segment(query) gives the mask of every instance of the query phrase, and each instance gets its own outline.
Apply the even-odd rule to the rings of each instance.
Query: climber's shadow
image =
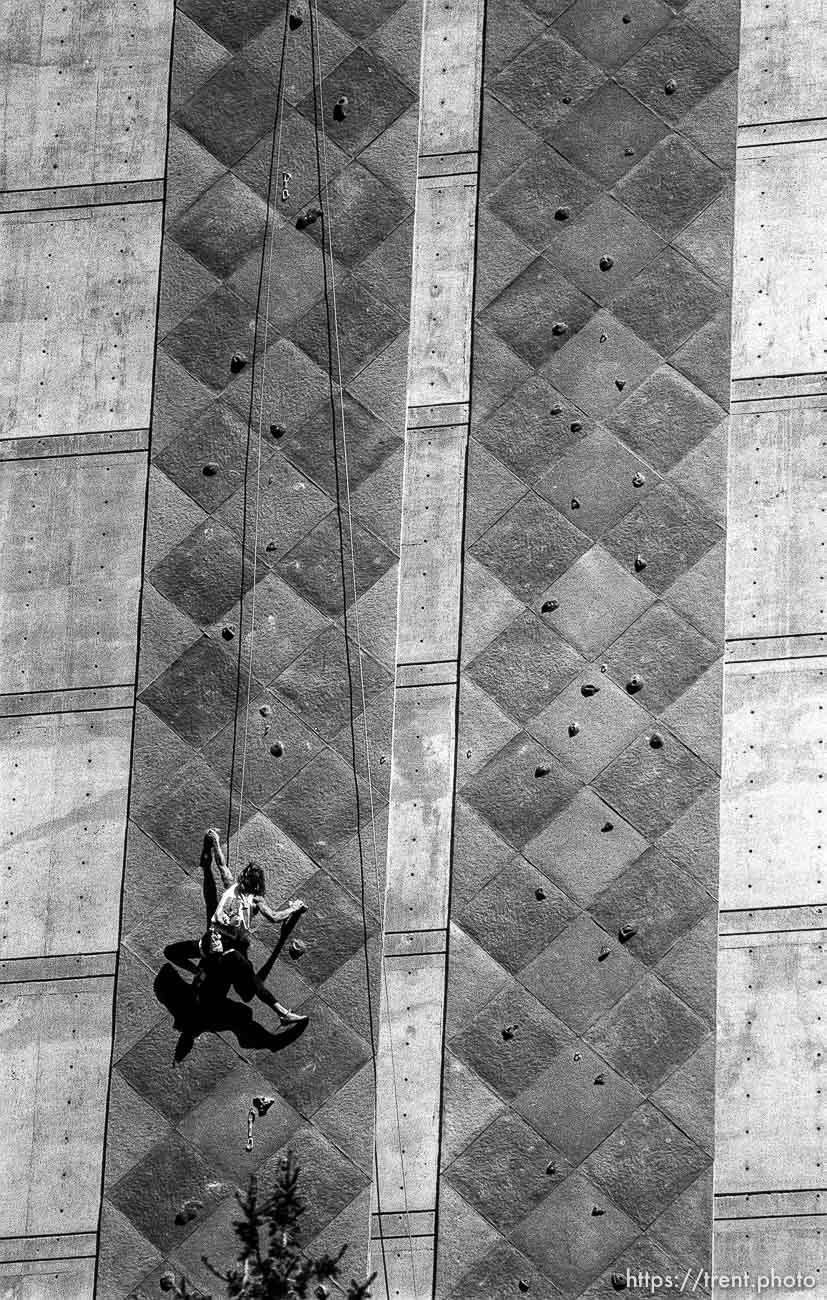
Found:
[[[154,994],[172,1015],[174,1025],[180,1036],[176,1047],[174,1059],[177,1065],[189,1055],[198,1037],[205,1033],[232,1032],[241,1048],[280,1051],[296,1040],[306,1029],[307,1022],[281,1029],[275,1034],[255,1020],[251,1007],[234,996],[209,997],[209,991],[202,986],[202,997],[196,1001],[192,983],[182,976],[181,969],[195,975],[200,968],[200,953],[197,940],[185,940],[169,943],[163,951],[167,960],[154,981]],[[293,915],[282,924],[270,955],[257,973],[265,981],[299,918]]]
[[[204,1005],[204,998],[196,1002],[192,986],[171,963],[166,962],[154,980],[154,994],[171,1014],[175,1028],[180,1035],[174,1055],[175,1064],[180,1063],[189,1055],[197,1039],[205,1033],[232,1032],[240,1047],[251,1050],[266,1049],[274,1052],[282,1050],[299,1037],[306,1027],[306,1022],[284,1028],[275,1034],[256,1021],[250,1006],[229,996],[217,997]]]

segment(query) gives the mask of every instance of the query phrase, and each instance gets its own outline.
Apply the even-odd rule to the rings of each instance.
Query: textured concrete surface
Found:
[[[457,751],[463,540],[470,416],[474,270],[477,224],[484,3],[468,0],[460,7],[424,0],[405,430],[386,883],[383,925],[379,1044],[376,1061],[375,1177],[372,1189],[371,1270],[377,1273],[373,1290],[379,1300],[430,1300],[434,1293],[439,1217],[440,1128],[446,1008],[447,953]]]
[[[465,1091],[446,1091],[439,1295],[454,1300],[517,1294],[521,1278],[537,1296],[612,1296],[612,1274],[710,1268],[718,766],[723,615],[724,466],[737,48],[730,5],[578,2],[488,8],[481,202],[463,637],[465,647],[457,813],[448,1004],[459,1011],[449,1025],[446,1069],[463,1072]],[[461,1124],[470,1099],[479,1100],[479,1124]]]
[[[5,1296],[91,1300],[95,1285],[135,680],[143,521],[161,231],[163,166],[171,7],[163,0],[128,5],[8,4],[0,17],[3,80],[0,221],[3,311],[0,374],[0,548],[3,554],[0,698],[3,846],[0,951],[3,1119],[0,1212],[0,1288]]]
[[[733,300],[733,411],[728,470],[731,529],[728,547],[722,786],[719,970],[719,1051],[716,1071],[715,1158],[715,1251],[718,1270],[793,1276],[788,1290],[819,1289],[827,1260],[823,1231],[811,1213],[823,1196],[825,1106],[821,1078],[825,1041],[822,1009],[825,894],[822,851],[824,666],[823,513],[827,507],[823,479],[813,473],[815,443],[824,439],[824,247],[815,213],[823,208],[825,142],[823,24],[814,6],[781,4],[768,10],[745,0],[741,38],[743,60],[739,109]]]
[[[244,474],[252,364],[234,375],[229,360],[238,351],[251,362],[272,128],[284,19],[281,2],[229,7],[217,0],[189,0],[176,9],[167,197],[141,633],[140,690],[131,797],[99,1298],[158,1297],[160,1276],[170,1267],[204,1291],[213,1284],[202,1255],[219,1267],[235,1259],[234,1192],[255,1171],[264,1179],[288,1146],[296,1152],[309,1205],[302,1241],[332,1250],[350,1245],[345,1270],[361,1276],[367,1255],[374,1087],[370,1015],[378,1010],[375,958],[384,871],[404,424],[395,417],[404,399],[416,143],[419,36],[415,5],[386,4],[375,14],[352,2],[318,7],[329,183],[319,202],[309,21],[290,35],[279,168],[291,172],[286,200],[276,189],[266,355],[254,367],[253,464],[260,402],[263,424],[255,583],[252,564],[256,515],[252,493],[243,573]],[[231,853],[263,862],[272,904],[300,895],[309,907],[297,930],[306,951],[294,959],[285,948],[268,978],[276,997],[312,1017],[304,1035],[284,1036],[268,1008],[234,1001],[175,1067],[192,968],[185,946],[205,928],[198,857],[205,827],[227,824],[239,647],[242,660],[242,716],[249,681],[250,715],[240,840]],[[339,416],[331,422],[327,315],[319,223],[297,228],[297,218],[318,204],[328,212],[335,260],[362,658],[356,655],[347,517],[344,511],[344,461]],[[376,819],[370,826],[359,679],[365,687]],[[348,667],[353,676],[363,841],[360,866]],[[255,1128],[253,1153],[244,1152],[251,1098],[263,1093],[277,1101]],[[279,932],[264,925],[254,944],[259,962],[271,952]],[[176,1223],[179,1208],[189,1198],[201,1203],[193,1220]],[[342,93],[352,106],[342,123],[330,111]],[[340,557],[340,524],[346,537],[344,569]],[[255,592],[255,646],[249,632]]]

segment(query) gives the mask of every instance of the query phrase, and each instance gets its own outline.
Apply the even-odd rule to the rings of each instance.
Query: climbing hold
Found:
[[[311,209],[297,218],[296,225],[297,229],[303,229],[310,225],[314,224],[322,215],[321,209]]]
[[[637,472],[634,476],[632,482],[635,487],[640,487],[644,485],[646,481],[645,476],[641,472]]]
[[[195,1199],[189,1199],[182,1204],[176,1214],[175,1219],[176,1224],[181,1225],[189,1222],[196,1218],[198,1213],[203,1207],[203,1203]]]
[[[650,747],[654,749],[662,748],[664,743],[663,736],[657,732],[653,732],[649,740]]]
[[[257,1096],[253,1098],[253,1105],[257,1111],[259,1116],[264,1116],[272,1105],[275,1103],[275,1097],[265,1096]]]
[[[266,718],[271,716],[272,712],[272,707],[266,704],[261,706],[259,711],[261,716]]]
[[[287,432],[286,428],[282,425],[274,423],[270,425],[270,435],[276,439],[283,437]]]
[[[176,1286],[175,1274],[170,1271],[165,1271],[160,1277],[158,1281],[160,1291],[169,1292]]]
[[[552,327],[552,334],[556,336],[562,336],[568,332],[568,326],[566,322],[562,321],[556,321]]]
[[[614,264],[613,258],[609,255],[602,255],[599,261],[600,270],[605,272],[610,270]]]
[[[575,496],[571,498],[570,508],[573,510],[577,510],[581,508],[581,504]]]
[[[637,572],[645,570],[647,566],[647,562],[642,554],[638,553],[635,558],[634,563],[634,567]]]
[[[234,629],[230,625],[225,625],[222,629],[221,634],[223,638],[228,641],[234,639],[235,635]]]
[[[591,1213],[592,1217],[597,1217],[601,1216],[605,1214],[605,1210],[601,1208],[596,1205],[593,1205]]]
[[[550,767],[543,765],[538,765],[535,769],[535,778],[541,778],[547,776],[550,772]]]
[[[266,543],[265,547],[265,551],[270,553],[274,552],[278,549],[275,541],[271,540]]]
[[[530,1284],[524,1279],[518,1279],[518,1287],[521,1292],[525,1293],[530,1290]]]
[[[557,1171],[556,1165],[554,1161],[550,1161],[547,1165],[545,1171],[547,1175],[554,1175]]]
[[[610,821],[605,821],[601,827],[601,833],[606,833],[611,832],[614,828],[614,824]]]
[[[333,116],[335,120],[342,121],[346,118],[349,107],[349,102],[348,97],[343,95],[336,102],[333,109]]]
[[[217,463],[209,462],[203,466],[202,472],[205,477],[213,477],[218,473],[219,467]]]
[[[571,737],[575,737],[580,731],[580,724],[576,721],[571,721],[568,725],[568,735]]]
[[[547,896],[546,892],[543,887],[539,886],[535,891],[535,896],[538,901],[545,900]]]
[[[622,21],[624,24],[628,24],[632,22],[632,16],[628,13],[624,13],[622,16]]]
[[[565,95],[567,96],[562,96],[562,103],[567,105],[571,104],[572,100],[571,96]]]
[[[601,962],[607,959],[610,954],[611,950],[608,946],[603,946],[598,955],[598,961]]]
[[[601,343],[605,343],[608,339],[608,335],[604,333],[601,333],[599,340]]]
[[[667,95],[673,95],[677,90],[677,82],[675,78],[669,78],[664,85],[664,90]]]
[[[575,1063],[580,1061],[582,1058],[580,1052],[574,1052],[572,1059]]]
[[[583,426],[581,421],[573,421],[570,426],[571,432],[576,433],[582,431]]]
[[[247,364],[247,357],[240,353],[234,353],[230,360],[230,368],[232,373],[236,374],[243,370]]]
[[[301,27],[303,23],[305,15],[305,6],[302,0],[292,0],[289,15],[289,28],[294,31]]]
[[[560,206],[555,211],[554,216],[557,221],[567,221],[570,215],[570,208],[567,206]]]
[[[554,404],[550,409],[550,415],[556,416],[562,413],[562,406],[559,404]]]
[[[558,608],[559,608],[559,602],[555,599],[549,599],[542,604],[541,609],[542,613],[552,612]]]
[[[626,943],[636,935],[638,931],[637,925],[631,923],[624,923],[620,928],[618,932],[618,938],[621,943]]]
[[[617,391],[622,391],[625,387],[627,381],[620,379],[615,379],[615,387],[619,390]]]
[[[330,1291],[327,1287],[320,1283],[317,1286],[314,1293],[315,1300],[327,1300],[330,1295]]]
[[[597,685],[590,683],[584,683],[581,687],[581,695],[587,698],[591,697],[598,693],[600,689]]]
[[[291,943],[288,950],[291,956],[296,960],[306,952],[306,945],[301,939],[294,939]]]
[[[606,1081],[605,1078],[605,1074],[601,1073],[595,1076],[594,1081],[594,1086],[604,1086]]]
[[[284,752],[283,747],[280,742],[274,742],[270,747],[269,753],[275,757],[282,757]]]
[[[519,1024],[505,1025],[501,1032],[504,1040],[508,1041],[513,1039],[519,1027]]]
[[[600,671],[603,675],[604,674],[606,673],[608,669],[608,665],[604,663],[601,663],[600,667]]]
[[[626,1290],[628,1283],[626,1277],[621,1274],[613,1273],[611,1276],[611,1284],[614,1290],[619,1291]]]
[[[643,684],[643,680],[642,676],[634,673],[627,684],[626,689],[629,694],[633,694],[642,689]]]

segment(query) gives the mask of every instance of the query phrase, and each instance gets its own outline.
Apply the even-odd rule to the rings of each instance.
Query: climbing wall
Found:
[[[710,1270],[717,856],[730,275],[738,14],[730,0],[667,5],[655,0],[527,0],[488,8],[462,635],[463,657],[448,977],[438,1296],[502,1300],[517,1293],[598,1297],[654,1291],[626,1275]]]
[[[250,502],[241,617],[243,490],[256,306],[275,102],[285,21],[282,1],[185,0],[175,15],[165,226],[140,654],[140,691],[131,796],[99,1299],[155,1298],[168,1271],[207,1291],[214,1287],[204,1254],[218,1267],[235,1259],[235,1190],[256,1170],[265,1182],[288,1147],[296,1151],[308,1204],[303,1242],[330,1251],[350,1243],[345,1272],[364,1273],[369,1227],[374,1095],[366,956],[376,953],[386,835],[414,191],[421,12],[419,3],[319,0],[318,37],[324,85],[328,185],[319,201],[309,18],[289,34],[274,207],[266,352],[256,366],[252,463],[257,464],[259,409],[262,417],[260,511]],[[181,1062],[180,1002],[191,975],[184,946],[205,927],[198,856],[206,826],[226,825],[239,648],[251,719],[239,843],[234,819],[232,853],[265,863],[271,903],[301,895],[309,909],[296,932],[306,949],[297,959],[283,951],[268,982],[281,1001],[312,1016],[308,1030],[289,1045],[273,1040],[274,1016],[263,1006],[196,1040]],[[321,203],[332,239],[354,538],[355,590],[351,568],[341,424],[332,427],[321,223],[300,220]],[[371,750],[374,824],[367,781],[360,780],[363,855],[359,855],[344,612],[348,608],[359,776],[365,776],[361,685],[363,681]],[[247,1111],[258,1093],[277,1097],[245,1153]],[[262,926],[253,953],[262,960],[277,936]],[[255,644],[250,629],[256,520]],[[342,95],[350,102],[346,118],[335,121],[331,109]],[[356,651],[354,594],[358,596],[362,661]],[[339,526],[345,537],[344,591]],[[234,374],[236,353],[249,363]]]

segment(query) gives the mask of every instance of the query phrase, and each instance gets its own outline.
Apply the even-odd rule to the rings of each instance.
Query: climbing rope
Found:
[[[259,389],[255,483],[255,497],[248,669],[247,673],[237,819],[237,834],[233,857],[237,869],[240,844],[247,759],[250,703],[254,661],[258,555],[260,522],[262,439],[273,260],[272,207],[274,180],[280,169],[284,111],[284,76],[290,28],[290,5],[285,10],[277,90],[274,111],[266,204],[265,226],[257,290],[247,427],[243,491],[240,600],[233,739],[231,758],[229,804],[227,826],[228,861],[230,856],[234,788],[238,749],[238,731],[243,678],[246,559],[248,528],[248,491],[257,370],[259,329],[263,296],[264,308],[261,375]]]
[[[360,869],[367,998],[374,1078],[374,1133],[376,1126],[376,1101],[378,1082],[373,1005],[367,939],[366,887],[354,711],[354,694],[349,639],[344,533],[342,521],[339,467],[336,452],[336,392],[338,388],[345,496],[350,552],[350,572],[364,744],[373,850],[374,873],[378,900],[383,896],[379,873],[376,822],[361,638],[347,436],[336,289],[335,267],[329,204],[324,204],[321,232],[324,278],[328,311],[328,336],[334,443],[334,459],[343,587],[345,651],[350,697],[351,736],[354,765],[358,850]],[[309,0],[317,170],[320,200],[328,179],[324,97],[318,30],[317,0]],[[411,1231],[398,1096],[396,1068],[392,1037],[390,1032],[388,1036],[406,1227],[414,1287],[417,1292],[415,1257]],[[378,1158],[374,1142],[374,1160],[380,1247],[386,1295],[391,1295],[381,1218]],[[380,953],[380,968],[387,1002],[387,980],[383,957]],[[335,354],[335,382],[333,366]]]

